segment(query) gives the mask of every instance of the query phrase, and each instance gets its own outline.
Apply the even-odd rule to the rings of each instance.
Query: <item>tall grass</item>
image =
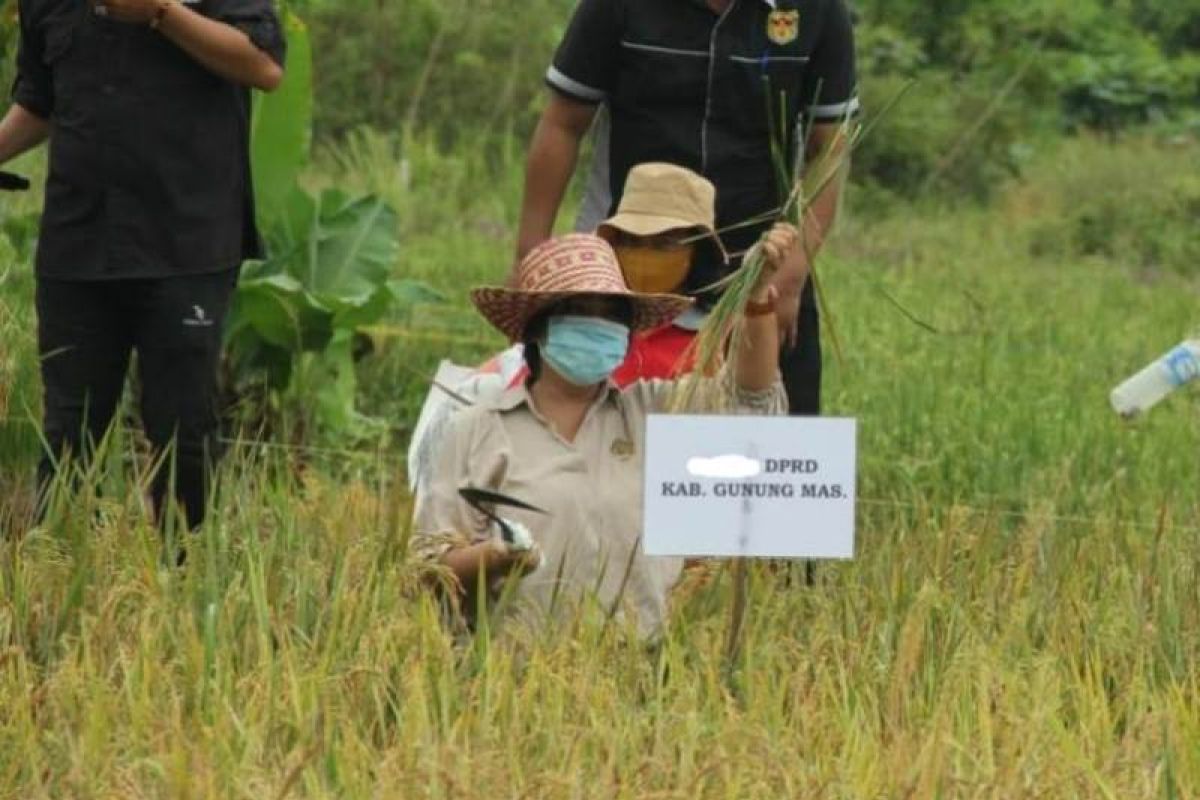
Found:
[[[444,628],[403,547],[408,502],[396,457],[363,456],[348,465],[330,456],[238,447],[226,464],[218,510],[192,544],[186,569],[164,568],[157,534],[146,524],[134,473],[113,469],[101,493],[59,509],[43,527],[0,543],[0,797],[775,798],[814,797],[1200,797],[1200,458],[1200,409],[1195,391],[1179,394],[1136,425],[1123,424],[1106,406],[1106,390],[1197,322],[1196,280],[1166,273],[1148,282],[1104,258],[1048,258],[1012,212],[903,213],[887,219],[849,218],[822,271],[845,350],[827,371],[829,412],[860,417],[859,558],[820,569],[810,589],[784,571],[752,568],[738,694],[729,693],[722,669],[731,581],[720,564],[690,573],[677,593],[670,631],[660,651],[648,652],[598,610],[580,619],[571,635],[456,641]],[[408,233],[403,269],[424,275],[448,296],[446,305],[391,324],[405,334],[386,341],[365,371],[368,399],[378,413],[416,402],[423,388],[413,373],[443,355],[467,362],[501,343],[476,328],[462,290],[508,270],[508,235],[479,227],[480,209],[509,213],[508,188],[471,197],[436,190],[398,200],[458,211]],[[0,301],[22,335],[4,366],[29,380],[28,285],[5,284]],[[5,441],[0,461],[8,476],[29,466],[27,445]]]

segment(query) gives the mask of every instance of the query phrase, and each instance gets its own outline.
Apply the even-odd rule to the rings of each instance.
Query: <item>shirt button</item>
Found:
[[[107,95],[111,95],[115,93],[115,86],[111,84],[104,84],[102,88],[103,93]]]

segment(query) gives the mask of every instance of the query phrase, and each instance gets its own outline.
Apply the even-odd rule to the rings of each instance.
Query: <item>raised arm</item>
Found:
[[[92,0],[96,9],[111,18],[124,23],[151,25],[208,70],[234,83],[266,91],[274,90],[283,79],[283,69],[279,62],[280,54],[273,56],[253,41],[247,33],[232,24],[205,16],[174,0]]]
[[[779,380],[778,365],[780,341],[779,326],[771,309],[778,301],[778,290],[773,284],[779,272],[787,265],[795,263],[800,246],[800,234],[793,225],[780,223],[765,235],[758,246],[763,248],[766,261],[758,283],[752,293],[745,314],[745,323],[740,341],[735,379],[738,389],[747,392],[758,392],[768,390]],[[801,267],[800,281],[807,277],[807,268]]]

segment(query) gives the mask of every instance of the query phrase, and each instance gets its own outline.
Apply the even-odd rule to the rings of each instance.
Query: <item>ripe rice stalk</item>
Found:
[[[670,413],[694,412],[727,413],[732,411],[728,383],[735,380],[743,339],[745,321],[744,310],[767,265],[761,238],[745,255],[740,269],[708,289],[722,289],[721,295],[689,347],[685,360],[693,363],[693,370],[678,382],[668,404]],[[843,175],[851,154],[861,142],[866,131],[846,114],[839,125],[831,143],[824,149],[806,174],[810,184],[809,193],[805,191],[805,176],[800,175],[800,155],[807,150],[807,141],[797,147],[797,158],[789,164],[786,154],[788,116],[785,99],[781,92],[780,107],[783,112],[776,118],[769,98],[767,104],[768,129],[771,133],[771,156],[779,186],[779,195],[786,198],[774,220],[790,222],[800,230],[802,246],[806,247],[805,259],[821,316],[825,321],[836,356],[841,360],[840,340],[817,273],[815,253],[802,233],[817,222],[809,198],[818,198]],[[731,685],[741,648],[747,610],[748,577],[743,560],[737,560],[733,570],[733,596],[725,652],[726,681]],[[884,114],[901,97],[906,88],[884,108]],[[753,224],[764,221],[760,218],[743,224]],[[721,376],[718,381],[709,380],[719,372]]]
[[[737,678],[744,634],[746,612],[748,603],[749,581],[746,559],[737,559],[732,563],[733,592],[729,626],[726,637],[723,670],[723,677],[729,690],[736,694],[738,689]]]
[[[743,331],[743,310],[765,267],[765,260],[760,241],[745,254],[740,269],[701,291],[721,290],[721,294],[690,346],[687,360],[694,364],[694,370],[680,380],[669,404],[670,412],[698,411],[721,412],[730,410],[725,392],[702,389],[706,379],[717,375],[724,366],[730,380],[734,374]],[[851,154],[859,145],[866,130],[847,115],[839,125],[832,142],[808,169],[808,182],[799,178],[796,166],[790,166],[785,154],[786,130],[781,130],[772,136],[771,155],[784,204],[769,215],[760,215],[724,229],[731,230],[772,220],[790,222],[802,230],[814,221],[810,198],[820,197],[843,172]],[[816,253],[808,252],[806,256],[822,316],[830,327],[835,351],[840,353],[840,346],[814,264]],[[768,108],[769,128],[775,130],[775,114]],[[785,126],[788,114],[780,114],[779,119]]]

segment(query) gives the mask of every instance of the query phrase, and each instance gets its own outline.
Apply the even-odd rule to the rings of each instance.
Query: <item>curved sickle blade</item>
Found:
[[[460,496],[473,507],[482,512],[487,513],[486,509],[480,507],[485,504],[502,507],[511,507],[546,515],[548,512],[518,499],[496,492],[472,487],[465,487],[459,490]]]
[[[510,526],[492,510],[487,505],[516,508],[544,515],[548,512],[517,499],[493,491],[469,487],[464,487],[459,490],[460,496],[473,508],[499,526],[503,540],[508,543],[513,543],[515,538]]]

